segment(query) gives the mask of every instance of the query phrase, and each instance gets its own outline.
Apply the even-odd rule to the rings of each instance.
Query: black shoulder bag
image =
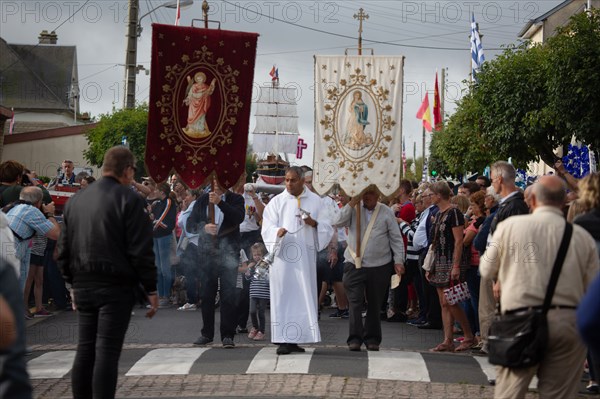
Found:
[[[530,308],[512,313],[502,314],[498,313],[490,327],[488,337],[489,363],[515,369],[532,367],[541,362],[545,354],[548,341],[548,332],[547,315],[561,270],[564,262],[573,230],[573,226],[567,222],[552,272],[542,308]]]

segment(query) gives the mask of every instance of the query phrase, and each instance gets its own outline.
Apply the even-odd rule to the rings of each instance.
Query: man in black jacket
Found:
[[[112,147],[105,155],[103,163],[103,177],[84,190],[80,191],[68,201],[64,211],[64,223],[58,243],[58,264],[66,281],[72,285],[73,307],[78,310],[79,340],[72,372],[72,386],[74,398],[114,398],[117,380],[118,361],[136,297],[136,290],[140,283],[147,293],[150,307],[145,316],[152,317],[158,309],[157,286],[157,276],[152,245],[152,228],[150,220],[144,210],[144,200],[131,187],[136,167],[133,155],[126,147]]]
[[[236,332],[237,319],[236,304],[236,284],[240,254],[240,234],[239,225],[243,222],[245,217],[244,198],[240,195],[221,188],[215,178],[214,185],[214,191],[203,195],[197,200],[187,221],[186,226],[187,231],[193,234],[199,234],[198,257],[200,261],[199,267],[200,293],[203,324],[201,335],[193,344],[198,345],[206,345],[213,342],[215,317],[215,301],[220,280],[220,305],[221,309],[220,332],[223,347],[232,349],[235,345],[233,339]],[[210,207],[214,207],[214,220],[211,214]]]
[[[516,171],[513,165],[504,161],[498,161],[491,166],[491,177],[492,187],[501,197],[498,208],[491,221],[489,238],[491,238],[499,223],[514,215],[521,215],[529,213],[529,208],[525,202],[523,194],[515,184]],[[500,287],[499,283],[482,277],[480,284],[479,311],[480,330],[482,345],[481,352],[487,353],[487,335],[495,312],[496,304],[500,296]]]

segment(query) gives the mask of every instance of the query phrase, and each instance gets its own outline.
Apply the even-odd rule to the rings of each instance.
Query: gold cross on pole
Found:
[[[362,40],[363,24],[363,20],[368,19],[369,15],[364,13],[364,12],[363,8],[360,8],[358,14],[354,14],[354,19],[358,19],[359,21],[359,27],[358,34],[359,32],[358,45],[358,55],[362,55]]]

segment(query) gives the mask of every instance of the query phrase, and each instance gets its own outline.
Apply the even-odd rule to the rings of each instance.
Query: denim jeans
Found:
[[[28,399],[32,398],[32,391],[26,366],[25,357],[25,350],[26,346],[24,313],[23,290],[19,290],[18,280],[15,272],[12,266],[0,258],[0,293],[9,305],[15,319],[17,335],[16,341],[10,347],[0,350],[0,397],[5,398]]]
[[[156,262],[158,278],[158,293],[160,297],[170,297],[172,284],[172,274],[170,258],[171,252],[172,235],[168,235],[164,237],[153,238],[153,246]]]
[[[466,273],[466,281],[471,295],[470,299],[462,303],[462,306],[467,316],[471,329],[474,334],[480,331],[478,311],[479,299],[480,277],[478,271],[478,267],[469,266]]]
[[[128,327],[135,298],[134,287],[106,287],[104,288],[80,288],[74,290],[75,300],[77,307],[79,341],[72,371],[72,389],[74,398],[89,399],[114,398],[118,374],[118,364],[126,332]]]
[[[186,282],[187,302],[191,304],[195,304],[199,302],[198,285],[199,274],[198,253],[198,246],[190,242],[181,256],[180,264],[183,266],[183,272],[186,278]]]

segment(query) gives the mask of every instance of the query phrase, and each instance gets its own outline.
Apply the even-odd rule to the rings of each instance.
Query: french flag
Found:
[[[278,70],[279,69],[274,66],[273,67],[269,74],[271,76],[272,80],[272,81],[279,80]]]

